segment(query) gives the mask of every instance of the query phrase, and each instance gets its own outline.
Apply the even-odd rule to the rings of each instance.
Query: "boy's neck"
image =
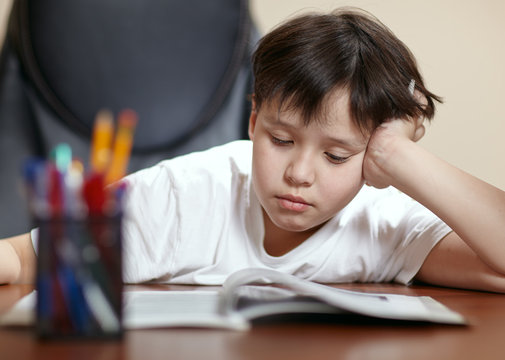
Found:
[[[265,231],[263,243],[264,249],[269,255],[278,257],[287,253],[301,244],[311,236],[325,224],[322,224],[314,228],[300,232],[289,231],[280,228],[274,224],[263,209],[263,215]]]

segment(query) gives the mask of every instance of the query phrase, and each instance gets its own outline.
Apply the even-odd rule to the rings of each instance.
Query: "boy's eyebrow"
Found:
[[[350,140],[346,139],[336,138],[329,136],[328,139],[331,142],[336,143],[342,146],[347,148],[360,149],[366,147],[367,143],[364,141],[358,141]]]

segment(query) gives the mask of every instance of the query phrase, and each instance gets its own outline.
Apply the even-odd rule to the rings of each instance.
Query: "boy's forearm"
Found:
[[[34,279],[36,259],[36,257],[29,233],[1,240],[0,241],[0,284],[21,283],[32,283]]]
[[[408,141],[391,159],[392,185],[421,203],[431,210],[445,222],[476,252],[481,259],[499,273],[505,274],[505,220],[505,192],[443,161],[416,144]]]

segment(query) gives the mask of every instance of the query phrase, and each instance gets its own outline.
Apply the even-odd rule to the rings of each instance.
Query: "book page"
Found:
[[[245,330],[249,328],[249,324],[241,317],[233,316],[223,316],[218,311],[219,295],[219,291],[205,291],[192,290],[190,291],[129,291],[124,293],[124,309],[123,322],[125,329],[132,329],[166,327],[199,327],[222,328],[241,330]]]
[[[467,323],[464,317],[431,298],[389,294],[374,294],[345,290],[301,279],[291,275],[267,269],[259,268],[255,269],[245,269],[232,274],[225,282],[223,286],[223,294],[218,310],[223,314],[233,313],[240,293],[237,289],[242,286],[253,283],[268,284],[281,284],[298,295],[315,297],[343,311],[353,312],[363,315],[381,318],[401,320],[423,321],[462,325]]]

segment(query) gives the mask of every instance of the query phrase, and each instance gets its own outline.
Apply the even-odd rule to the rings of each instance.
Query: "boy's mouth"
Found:
[[[278,201],[279,205],[283,208],[287,210],[298,212],[302,212],[307,210],[308,208],[312,206],[311,204],[307,202],[302,198],[297,196],[289,195],[283,195],[279,196],[275,196]]]

